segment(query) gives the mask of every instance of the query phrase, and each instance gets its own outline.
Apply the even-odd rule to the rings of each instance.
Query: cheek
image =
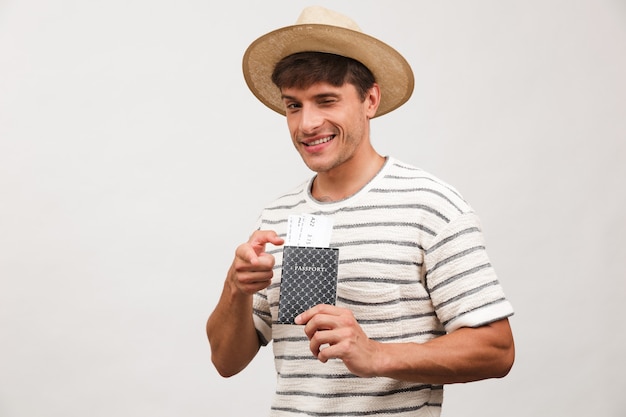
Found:
[[[297,136],[298,132],[298,121],[293,117],[287,117],[287,127],[291,137],[294,142]]]

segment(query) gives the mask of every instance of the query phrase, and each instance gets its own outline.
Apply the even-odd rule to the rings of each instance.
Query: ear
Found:
[[[381,94],[379,85],[375,82],[372,87],[369,89],[364,103],[367,107],[367,117],[371,119],[376,113],[380,103]]]

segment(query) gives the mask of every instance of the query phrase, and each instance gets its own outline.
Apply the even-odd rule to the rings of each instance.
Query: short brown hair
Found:
[[[354,59],[334,54],[318,52],[301,52],[287,56],[277,63],[272,74],[272,81],[279,89],[286,88],[306,88],[318,82],[326,82],[334,86],[338,87],[348,83],[354,85],[361,100],[365,100],[368,91],[376,81],[374,75],[365,65]]]

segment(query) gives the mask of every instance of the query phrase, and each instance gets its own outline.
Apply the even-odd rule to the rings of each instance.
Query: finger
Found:
[[[267,243],[270,243],[277,246],[284,244],[284,239],[278,236],[276,232],[272,230],[256,230],[250,237],[248,243],[259,252],[256,253],[259,254],[263,252]]]
[[[321,314],[336,315],[340,315],[343,310],[337,307],[331,305],[325,304],[319,304],[301,313],[295,319],[295,323],[299,325],[305,325],[314,317]]]
[[[242,261],[238,259],[233,266],[232,274],[231,278],[233,283],[241,290],[245,293],[253,293],[265,288],[271,284],[273,273],[271,266],[266,267],[255,270],[256,267]]]
[[[334,330],[321,330],[316,332],[310,339],[309,347],[313,355],[317,358],[324,362],[333,356],[328,354],[332,352],[323,352],[326,354],[321,355],[322,351],[326,351],[328,349],[332,346],[339,342],[336,337]]]
[[[240,260],[245,264],[253,264],[257,263],[258,254],[250,243],[244,243],[237,248],[236,253],[236,258]]]
[[[314,355],[320,362],[325,363],[330,359],[341,359],[340,351],[338,344],[323,344],[316,347],[318,349],[316,355]]]
[[[254,279],[244,280],[240,280],[239,283],[240,288],[246,292],[251,293],[256,292],[265,288],[271,284],[271,278],[267,279],[268,278],[256,278]]]
[[[260,277],[264,279],[270,279],[273,275],[273,269],[275,262],[275,258],[269,254],[264,254],[260,256],[252,255],[248,252],[242,252],[241,257],[237,256],[233,264],[235,272],[246,280],[256,280]],[[252,259],[244,259],[248,256],[252,256]]]
[[[246,263],[253,265],[261,264],[263,267],[263,263],[260,259],[265,253],[265,245],[270,242],[274,245],[281,245],[285,241],[277,235],[276,232],[269,230],[263,230],[261,231],[257,230],[252,234],[247,242],[239,246],[236,251],[236,257],[242,260]],[[265,266],[270,261],[266,260]],[[273,267],[273,257],[271,261]]]

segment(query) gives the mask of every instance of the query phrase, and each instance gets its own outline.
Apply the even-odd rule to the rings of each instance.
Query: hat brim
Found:
[[[285,27],[271,32],[255,40],[245,52],[242,65],[245,80],[252,93],[269,108],[284,115],[285,111],[280,92],[270,79],[275,66],[282,58],[298,52],[324,52],[349,57],[362,63],[372,72],[381,90],[381,101],[375,117],[385,114],[399,107],[409,99],[413,91],[414,85],[413,73],[407,61],[395,49],[375,38],[360,32],[335,26],[319,24],[303,24]]]

